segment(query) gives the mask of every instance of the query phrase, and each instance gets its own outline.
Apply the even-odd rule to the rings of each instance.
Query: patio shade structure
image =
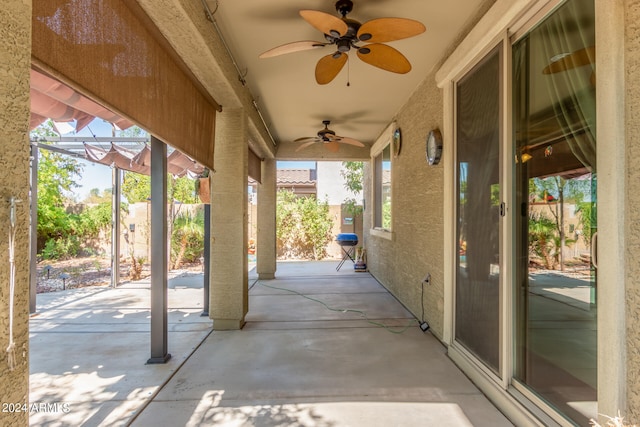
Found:
[[[145,144],[143,148],[138,152],[123,147],[112,142],[109,150],[100,147],[84,143],[85,155],[88,160],[108,166],[146,175],[150,175],[151,155],[151,150],[149,146]],[[167,172],[176,177],[190,176],[190,178],[194,178],[200,175],[203,171],[204,167],[179,151],[173,150],[167,157]]]
[[[89,144],[83,141],[87,137],[55,137],[32,141],[32,181],[37,183],[37,161],[39,149],[45,149],[72,156],[81,158],[110,167],[113,171],[112,183],[113,203],[112,221],[114,225],[113,230],[119,229],[119,212],[115,207],[120,205],[120,171],[124,170],[149,176],[151,175],[151,149],[146,138],[125,138],[95,137],[91,138],[97,143],[109,143],[109,149],[100,146]],[[182,177],[197,178],[204,170],[203,166],[178,150],[174,150],[167,155],[165,149],[166,163],[166,172],[176,177]],[[119,281],[117,250],[114,249],[112,269],[115,274],[112,278],[112,285],[116,286]],[[32,284],[30,308],[31,313],[36,312],[35,302],[36,298],[35,285],[36,277],[32,274]],[[112,232],[112,247],[119,248],[119,234]],[[33,263],[31,271],[35,272],[36,246],[34,241],[32,257]],[[141,149],[135,149],[124,147],[123,145],[136,148],[143,144]],[[34,208],[32,214],[35,218],[37,212]],[[32,234],[36,235],[35,222]],[[33,195],[37,200],[37,192]]]
[[[75,130],[80,131],[90,123],[94,118],[99,117],[115,125],[120,129],[126,129],[134,125],[133,123],[82,95],[68,86],[34,69],[31,69],[31,88],[30,92],[31,100],[31,112],[30,129],[35,128],[49,118],[56,122],[67,122],[76,121]]]
[[[48,119],[52,120],[59,133],[65,133],[71,130],[80,131],[97,117],[112,124],[115,128],[123,130],[132,127],[134,123],[88,98],[67,85],[41,71],[32,68],[30,72],[31,84],[31,112],[30,129],[34,129]],[[42,148],[85,159],[111,167],[113,171],[113,186],[114,206],[119,206],[120,194],[120,169],[151,176],[151,150],[149,146],[149,138],[83,137],[49,137],[32,142],[33,171],[32,176],[33,183],[37,182],[37,150]],[[188,176],[194,178],[203,173],[204,167],[180,151],[174,150],[167,155],[167,172],[176,177]],[[30,311],[35,313],[36,307],[35,273],[31,274],[32,285],[30,303]],[[112,270],[114,274],[112,281],[114,286],[119,282],[117,253],[114,252]],[[112,216],[115,231],[119,226],[119,212],[115,207]],[[119,248],[119,233],[112,233],[112,247]],[[36,259],[34,242],[32,252],[32,260]],[[35,208],[31,210],[34,219],[37,212]],[[38,197],[34,186],[34,198]],[[101,146],[108,144],[108,149]],[[35,272],[35,264],[31,270]],[[34,225],[33,236],[36,234]]]
[[[34,129],[48,119],[52,119],[57,127],[61,123],[65,123],[77,132],[83,129],[95,118],[100,118],[114,125],[119,129],[123,130],[133,126],[132,122],[93,101],[61,82],[35,69],[31,69],[31,113],[30,128]],[[150,175],[150,162],[151,154],[149,146],[145,144],[142,150],[138,152],[119,146],[112,141],[109,150],[84,143],[85,157],[91,161],[146,175]],[[168,172],[177,177],[188,175],[193,178],[203,172],[203,167],[187,156],[178,151],[172,151],[167,158]],[[75,138],[66,142],[78,142]],[[63,142],[65,138],[60,138],[58,142]]]
[[[128,153],[112,142],[109,149],[89,148],[94,160],[113,167],[114,236],[118,236],[118,185],[121,168],[151,175],[152,222],[159,227],[168,220],[161,210],[166,208],[166,173],[182,176],[197,167],[192,159],[213,169],[216,114],[222,108],[201,84],[136,2],[124,2],[117,0],[71,2],[64,0],[34,1],[32,9],[31,70],[31,129],[50,117],[58,128],[81,130],[97,116],[120,129],[126,129],[135,123],[150,132],[151,155],[146,144],[137,154]],[[159,298],[167,292],[166,275],[152,274],[152,358],[151,363],[162,363],[168,359],[166,352],[166,299]],[[162,240],[151,244],[164,253],[154,255],[154,271],[166,270],[166,233],[156,232],[155,237]],[[32,146],[33,167],[32,198],[37,201],[37,149],[45,146],[36,142]],[[167,152],[167,143],[187,154],[190,158]],[[117,256],[113,256],[116,267],[112,270],[117,272]],[[47,148],[60,152],[60,146]],[[160,100],[170,100],[170,107]],[[90,158],[83,144],[84,155]]]
[[[32,182],[37,183],[37,161],[39,148],[47,149],[79,157],[111,167],[113,171],[112,178],[113,193],[112,228],[112,287],[119,283],[120,209],[120,171],[125,170],[150,176],[156,184],[152,185],[152,221],[159,233],[152,234],[152,247],[158,249],[152,258],[152,293],[151,356],[146,363],[166,363],[171,356],[167,351],[167,308],[166,293],[167,281],[166,272],[167,268],[166,205],[166,179],[159,178],[169,173],[177,177],[187,176],[194,178],[203,173],[204,167],[176,149],[167,155],[167,145],[152,136],[149,143],[156,145],[153,151],[146,142],[141,142],[139,138],[93,138],[97,143],[110,141],[108,149],[82,142],[80,137],[58,137],[45,141],[53,144],[42,144],[43,140],[32,143]],[[35,241],[32,246],[31,271],[30,312],[34,314],[36,310]],[[123,147],[113,140],[118,140],[122,144],[144,144],[139,151]],[[32,223],[32,238],[36,237],[37,220]],[[32,217],[37,218],[37,204],[32,205]],[[37,201],[37,185],[32,187],[32,196]],[[205,287],[208,288],[208,278],[205,278]],[[152,168],[152,150],[155,163]],[[209,258],[206,251],[204,257]],[[160,242],[153,242],[157,238]]]

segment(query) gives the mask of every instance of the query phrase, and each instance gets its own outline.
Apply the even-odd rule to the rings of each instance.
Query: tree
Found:
[[[82,165],[74,158],[50,151],[42,148],[39,152],[38,169],[38,218],[37,231],[38,249],[48,248],[49,255],[57,257],[76,254],[80,243],[74,234],[77,223],[74,216],[66,212],[66,205],[72,202],[71,195],[73,189],[79,186],[76,181],[82,172]]]
[[[363,190],[364,162],[342,162],[342,166],[341,175],[345,180],[345,188],[355,195],[358,195]]]
[[[545,269],[553,269],[555,264],[556,255],[555,240],[555,223],[550,219],[540,213],[529,213],[529,249],[530,253],[535,255],[541,259]]]
[[[81,203],[88,204],[98,204],[106,202],[111,202],[112,198],[112,191],[110,188],[108,189],[101,190],[97,188],[92,188],[89,193]]]
[[[122,185],[122,193],[130,203],[147,202],[151,196],[151,183],[150,176],[129,172],[125,172]],[[176,178],[169,174],[167,176],[167,198],[180,203],[191,204],[199,203],[194,188],[193,180],[187,177]]]
[[[113,131],[112,132],[113,136],[122,137],[148,137],[149,133],[143,129],[135,125],[123,130],[118,129],[112,124]]]
[[[96,241],[102,231],[107,230],[111,223],[111,206],[110,189],[101,194],[99,189],[92,189],[85,202],[97,205],[78,209],[69,209],[75,203],[73,190],[79,187],[77,180],[81,178],[84,166],[76,159],[41,147],[39,151],[38,172],[38,214],[37,235],[39,253],[43,258],[52,259],[75,257],[80,251],[92,252],[97,248]],[[31,135],[32,139],[46,139],[56,135],[50,120],[34,130]]]
[[[172,242],[172,248],[173,268],[178,269],[184,261],[193,262],[200,258],[204,251],[204,212],[201,210],[195,214],[188,212],[178,215],[175,220]]]
[[[185,177],[176,178],[169,174],[168,194],[172,200],[186,204],[198,204],[200,202],[195,192],[194,182],[191,178]]]
[[[81,177],[82,165],[74,158],[44,149],[40,151],[38,174],[38,247],[43,258],[50,259],[56,259],[73,257],[82,251],[93,252],[98,247],[95,243],[101,232],[108,230],[111,224],[111,206],[110,189],[100,194],[100,190],[93,189],[85,201],[93,206],[85,206],[80,210],[69,210],[69,206],[76,203],[69,195],[73,189],[79,186],[75,180]],[[126,210],[126,204],[121,207]]]
[[[584,240],[586,245],[590,247],[592,243],[592,239],[594,231],[597,227],[597,221],[596,223],[597,213],[597,206],[592,202],[582,202],[578,204],[577,213],[579,213],[579,220],[582,232],[581,231],[581,235]]]
[[[346,211],[354,217],[354,231],[356,222],[355,218],[363,214],[363,207],[359,201],[355,197],[361,194],[363,188],[364,166],[364,162],[342,162],[342,169],[339,174],[345,179],[344,187],[354,196],[346,198],[343,202]]]
[[[586,195],[590,190],[590,180],[581,177],[573,179],[566,179],[560,175],[556,175],[545,178],[535,178],[530,181],[530,193],[540,200],[547,204],[549,213],[551,214],[555,230],[555,235],[549,240],[555,243],[556,247],[554,253],[561,271],[564,271],[564,256],[562,248],[575,243],[575,240],[566,238],[565,228],[564,209],[567,202],[573,203],[579,207],[582,205]],[[590,237],[591,232],[590,229],[588,232]],[[586,234],[586,230],[582,231]]]
[[[121,191],[123,196],[126,198],[129,203],[134,203],[145,202],[149,200],[151,196],[151,184],[149,176],[127,171],[124,173]]]

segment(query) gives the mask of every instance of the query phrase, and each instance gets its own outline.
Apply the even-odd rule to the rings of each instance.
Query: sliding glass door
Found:
[[[513,45],[514,154],[515,168],[515,239],[516,279],[513,285],[516,300],[515,377],[523,387],[580,425],[588,425],[589,418],[597,416],[596,299],[597,267],[594,248],[597,239],[595,93],[596,89],[594,11],[593,0],[569,0]]]
[[[455,228],[454,349],[475,362],[476,368],[509,390],[516,389],[515,395],[539,406],[556,419],[562,417],[579,425],[588,425],[590,418],[597,416],[597,263],[595,247],[597,240],[597,211],[595,23],[594,0],[567,0],[525,30],[519,28],[510,45],[506,39],[481,59],[455,83]],[[503,96],[508,81],[509,94]]]

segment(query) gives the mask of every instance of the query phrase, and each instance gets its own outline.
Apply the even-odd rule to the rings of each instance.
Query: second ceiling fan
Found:
[[[307,137],[299,138],[294,141],[302,144],[296,149],[296,152],[301,150],[315,143],[323,143],[328,150],[332,152],[338,152],[340,143],[351,145],[359,147],[364,147],[365,145],[361,142],[352,138],[340,136],[336,135],[334,131],[328,128],[330,121],[328,120],[323,120],[324,127],[325,128],[317,132],[317,136],[313,137]]]
[[[387,71],[403,74],[408,73],[411,69],[411,64],[405,56],[394,48],[383,43],[412,37],[425,32],[425,26],[417,21],[404,18],[379,18],[368,21],[363,24],[345,16],[353,10],[353,2],[349,0],[338,0],[335,5],[336,9],[342,16],[341,18],[317,10],[300,10],[300,15],[311,25],[323,33],[326,42],[313,41],[309,40],[289,43],[273,48],[261,54],[259,58],[268,58],[290,53],[324,47],[330,45],[336,45],[337,51],[321,58],[316,65],[315,76],[318,84],[326,84],[332,81],[343,68],[348,59],[347,53],[353,48],[361,60],[369,64]],[[369,43],[364,45],[359,45],[360,42]]]

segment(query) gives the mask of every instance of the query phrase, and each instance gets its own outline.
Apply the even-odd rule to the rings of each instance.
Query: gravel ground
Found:
[[[110,284],[111,276],[111,267],[109,258],[97,257],[88,257],[86,258],[78,258],[61,261],[56,261],[44,260],[37,264],[37,293],[53,292],[65,289],[78,288],[92,286],[102,286]],[[129,279],[130,263],[120,263],[121,280],[125,281]],[[201,272],[203,267],[199,264],[183,265],[180,270],[197,272]],[[145,264],[142,273],[142,278],[148,277],[150,273],[148,264]],[[68,276],[63,281],[63,273]]]

